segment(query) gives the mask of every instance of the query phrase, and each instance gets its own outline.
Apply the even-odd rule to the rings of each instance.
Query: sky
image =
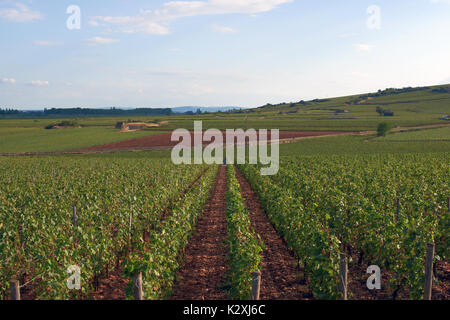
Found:
[[[35,109],[58,107],[165,107],[188,106],[230,106],[255,107],[270,103],[290,102],[371,92],[389,87],[422,86],[450,83],[450,0],[198,0],[194,1],[142,0],[0,0],[0,108]]]

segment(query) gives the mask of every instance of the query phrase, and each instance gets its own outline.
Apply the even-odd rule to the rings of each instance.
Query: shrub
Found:
[[[380,136],[386,136],[387,133],[392,129],[392,125],[385,122],[379,124],[377,130],[377,135]]]

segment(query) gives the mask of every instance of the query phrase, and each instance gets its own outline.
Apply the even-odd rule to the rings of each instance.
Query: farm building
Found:
[[[124,122],[117,122],[115,128],[118,129],[122,129],[124,126]]]

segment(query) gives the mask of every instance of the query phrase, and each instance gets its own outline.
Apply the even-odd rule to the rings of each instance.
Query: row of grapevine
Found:
[[[234,166],[228,164],[227,169],[228,190],[227,188],[226,201],[227,205],[226,210],[227,227],[229,251],[229,257],[230,273],[229,277],[230,293],[231,297],[237,299],[250,299],[252,288],[252,273],[259,271],[261,262],[261,255],[264,245],[253,229],[251,225],[249,213],[242,198],[240,186],[238,180],[236,179]]]
[[[179,202],[184,193],[206,168],[206,166],[176,166],[167,161],[138,159],[116,159],[112,160],[81,158],[0,158],[0,259],[2,263],[0,267],[0,294],[4,299],[10,278],[18,278],[22,283],[30,281],[38,299],[63,299],[87,297],[92,290],[96,281],[117,267],[119,258],[124,256],[130,249],[130,244],[139,243],[145,230],[160,229],[164,222],[162,218],[170,207]],[[66,281],[68,277],[67,268],[72,265],[80,266],[83,288],[79,291],[72,291],[67,288]],[[72,207],[75,203],[77,212],[77,226],[72,225]]]
[[[143,295],[143,299],[165,299],[170,296],[176,273],[181,263],[183,249],[187,246],[189,240],[206,203],[209,197],[211,189],[217,174],[217,166],[213,166],[204,175],[185,197],[173,209],[170,216],[166,219],[155,229],[151,231],[148,243],[142,239],[135,246],[129,257],[124,261],[125,273],[131,280],[137,272],[142,273]],[[130,281],[126,296],[131,299],[133,295],[132,287],[134,282]]]
[[[271,177],[260,177],[256,168],[249,166],[240,167],[259,195],[272,222],[303,262],[311,280],[311,285],[316,297],[335,298],[338,294],[336,290],[338,252],[344,252],[351,256],[356,251],[358,261],[377,265],[393,273],[389,285],[394,293],[403,288],[408,288],[411,298],[421,298],[423,294],[424,272],[424,258],[427,243],[436,242],[438,260],[448,257],[449,247],[448,239],[449,221],[446,200],[450,192],[449,184],[450,178],[448,155],[423,155],[321,156],[289,157],[283,158],[279,174]],[[398,209],[395,200],[400,198]]]
[[[312,215],[305,211],[298,199],[294,198],[289,191],[280,186],[273,184],[268,177],[260,175],[258,169],[252,166],[244,166],[239,167],[241,171],[250,183],[252,187],[258,195],[263,206],[271,222],[275,228],[284,238],[290,248],[294,251],[296,256],[303,262],[305,270],[309,273],[311,280],[311,289],[317,298],[321,299],[334,298],[338,298],[337,288],[339,272],[339,240],[329,232],[315,215]]]

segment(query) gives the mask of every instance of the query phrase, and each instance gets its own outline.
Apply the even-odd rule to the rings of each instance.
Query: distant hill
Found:
[[[227,114],[234,117],[248,118],[248,125],[252,127],[265,126],[288,130],[300,129],[305,130],[352,130],[356,131],[376,129],[381,122],[386,122],[392,126],[409,127],[437,124],[450,125],[449,119],[450,109],[450,84],[422,87],[391,88],[380,90],[370,93],[363,93],[354,95],[331,98],[296,101],[277,104],[267,104],[258,108],[245,109]]]
[[[285,114],[297,114],[310,111],[331,111],[337,114],[346,114],[353,110],[363,110],[369,107],[379,107],[375,109],[378,114],[383,109],[385,112],[387,108],[397,111],[412,113],[413,114],[430,112],[439,114],[443,112],[448,112],[448,108],[450,101],[450,84],[434,86],[424,87],[389,88],[375,92],[356,95],[339,97],[323,99],[305,100],[294,102],[284,102],[277,104],[269,104],[256,108],[243,110],[242,113],[254,113]]]

